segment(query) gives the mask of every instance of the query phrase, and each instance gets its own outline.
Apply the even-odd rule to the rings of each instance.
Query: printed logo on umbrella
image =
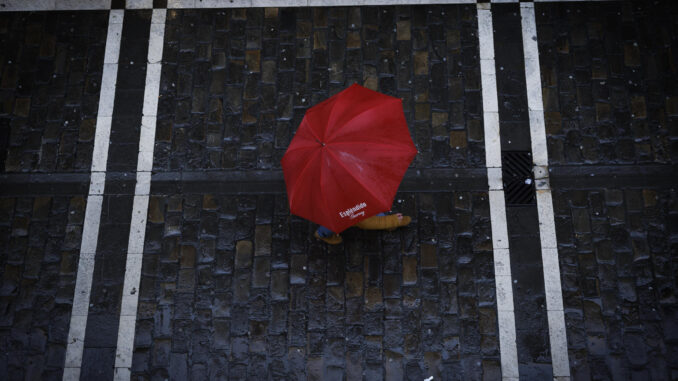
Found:
[[[349,217],[350,219],[354,219],[360,216],[364,216],[365,215],[365,211],[361,211],[360,213],[355,213],[358,211],[367,207],[367,204],[364,202],[362,202],[357,204],[351,208],[347,209],[344,211],[339,212],[340,217],[343,218]]]

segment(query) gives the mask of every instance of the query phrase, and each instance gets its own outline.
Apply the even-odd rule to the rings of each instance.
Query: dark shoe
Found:
[[[336,245],[341,243],[342,239],[340,235],[338,234],[334,234],[328,237],[322,237],[318,234],[317,230],[314,234],[314,237],[325,242],[326,243],[332,245]]]

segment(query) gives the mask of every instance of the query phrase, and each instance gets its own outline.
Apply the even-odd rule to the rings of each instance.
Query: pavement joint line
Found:
[[[206,9],[239,8],[286,7],[321,7],[344,6],[378,6],[421,5],[436,5],[477,4],[482,7],[489,7],[490,2],[480,3],[475,0],[430,0],[426,1],[414,0],[273,0],[167,0],[167,8],[155,8],[159,9]],[[0,12],[57,11],[76,11],[111,10],[111,0],[0,0]],[[126,9],[132,10],[145,9],[153,9],[153,0],[126,0]],[[612,0],[535,0],[533,2],[546,3],[571,2],[608,2]],[[491,3],[518,3],[520,0],[491,0]],[[520,2],[521,4],[533,4]]]
[[[111,124],[111,118],[115,93],[115,83],[117,75],[118,56],[120,51],[120,36],[124,14],[123,10],[111,10],[109,14],[109,20],[105,50],[105,55],[110,62],[104,64],[99,101],[99,112],[95,129],[95,139],[89,186],[77,274],[73,300],[73,305],[69,327],[63,377],[64,381],[78,380],[80,375],[91,292],[102,207]],[[102,110],[111,112],[104,115],[101,114]]]
[[[534,3],[521,3],[520,7],[526,82],[529,113],[530,132],[534,166],[533,171],[539,183],[536,192],[541,250],[551,354],[553,373],[554,378],[561,380],[570,380],[570,372],[566,330],[563,307],[563,302],[555,225],[555,220],[549,181],[548,156],[545,130],[537,35]]]
[[[486,159],[489,201],[496,289],[501,371],[503,380],[517,379],[519,374],[512,281],[506,211],[501,169],[501,145],[499,123],[498,103],[494,49],[493,26],[491,7],[489,3],[477,3],[478,33],[480,56],[481,81]]]
[[[154,145],[163,49],[166,14],[166,9],[154,9],[151,19],[144,98],[142,121],[140,136],[132,215],[131,219],[119,321],[114,370],[114,381],[130,380],[134,346],[134,341],[143,256],[143,252],[150,194],[151,174],[153,163],[153,149]]]

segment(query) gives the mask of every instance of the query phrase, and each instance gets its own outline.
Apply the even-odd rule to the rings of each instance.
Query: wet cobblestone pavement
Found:
[[[405,114],[419,152],[414,167],[482,167],[484,154],[479,75],[477,28],[474,6],[432,7],[297,8],[263,9],[168,11],[154,170],[237,169],[279,169],[281,159],[307,108],[356,82],[374,90],[403,99]]]
[[[539,46],[543,83],[544,105],[549,147],[549,161],[554,164],[662,163],[676,163],[678,132],[675,127],[678,113],[678,96],[675,72],[677,61],[674,48],[678,37],[675,32],[676,8],[657,6],[653,3],[635,4],[629,3],[592,3],[581,5],[561,4],[546,8],[536,14],[539,31]]]
[[[559,191],[554,194],[554,200],[558,237],[568,338],[575,379],[667,379],[664,370],[668,365],[675,366],[677,322],[675,289],[676,219],[678,215],[676,190],[644,190],[599,189],[582,191]],[[674,369],[670,379],[676,378]]]
[[[279,379],[452,380],[678,380],[678,266],[678,197],[675,186],[678,145],[678,6],[671,1],[421,5],[333,7],[198,9],[197,1],[152,1],[156,9],[132,9],[134,1],[115,1],[101,9],[11,13],[13,2],[1,1],[0,35],[0,379],[129,380]],[[341,245],[329,246],[313,238],[315,224],[289,214],[279,162],[307,108],[355,83],[400,98],[417,153],[391,208],[414,218],[408,227],[382,232],[348,229]],[[527,203],[504,202],[509,151],[536,157],[534,93],[541,93],[550,178],[539,177],[537,158],[525,185],[531,197]],[[524,9],[534,10],[542,89],[526,87],[530,80]],[[552,192],[554,246],[544,246],[548,209],[534,200]],[[553,339],[564,334],[565,374],[558,367]],[[553,298],[547,266],[557,271],[561,309]],[[490,59],[482,40],[484,31],[494,38]],[[552,311],[564,314],[564,330],[557,331]],[[487,99],[487,85],[496,86],[497,104]],[[114,68],[113,83],[106,83],[106,69]],[[555,250],[554,264],[545,261],[547,250]],[[478,16],[490,9],[492,25]],[[488,115],[497,115],[496,132]],[[488,164],[496,153],[499,164]]]
[[[2,78],[0,85],[0,125],[2,129],[1,157],[4,163],[0,170],[4,172],[66,172],[89,171],[91,160],[106,36],[107,12],[86,12],[68,13],[60,12],[50,14],[42,13],[0,14],[0,71]]]
[[[486,193],[402,194],[393,208],[416,217],[412,226],[389,233],[349,230],[343,234],[345,243],[334,248],[310,238],[314,227],[306,221],[289,215],[284,196],[236,196],[190,195],[154,196],[151,201],[140,296],[141,300],[132,374],[146,377],[188,376],[200,378],[336,378],[343,374],[374,379],[384,374],[387,378],[422,378],[429,374],[435,377],[467,379],[483,372],[498,372],[498,345],[494,297],[495,293],[488,227],[489,213]]]
[[[0,212],[2,216],[0,228],[0,240],[3,254],[0,258],[2,285],[0,291],[0,345],[3,349],[2,366],[3,375],[8,379],[44,379],[59,378],[63,370],[65,350],[72,302],[85,207],[85,198],[81,196],[69,197],[34,197],[0,198]]]

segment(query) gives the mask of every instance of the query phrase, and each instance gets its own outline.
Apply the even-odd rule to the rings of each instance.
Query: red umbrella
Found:
[[[410,136],[400,99],[385,95],[355,84],[341,92],[309,109],[306,113],[282,160],[283,169],[291,213],[320,224],[338,233],[366,218],[390,209],[397,190],[407,168],[417,152]]]

